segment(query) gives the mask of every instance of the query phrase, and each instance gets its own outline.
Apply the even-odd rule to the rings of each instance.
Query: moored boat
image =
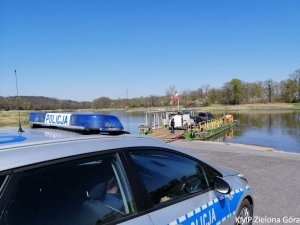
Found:
[[[194,140],[206,140],[214,136],[231,128],[236,125],[238,121],[233,119],[233,115],[228,114],[223,117],[199,123],[199,124],[193,127],[189,127],[183,134],[183,138],[185,139]]]
[[[222,117],[214,119],[212,115],[210,120],[207,120],[200,122],[193,121],[192,123],[187,123],[184,119],[182,112],[175,111],[169,110],[159,110],[157,111],[150,111],[146,112],[146,123],[140,125],[139,128],[140,131],[139,134],[144,135],[150,135],[156,138],[164,140],[175,140],[180,138],[192,140],[206,140],[231,128],[236,125],[239,121],[233,119],[232,115],[228,114]],[[169,122],[173,117],[175,118],[177,116],[182,117],[181,121],[183,125],[175,127],[176,131],[175,134],[170,134],[169,127]]]

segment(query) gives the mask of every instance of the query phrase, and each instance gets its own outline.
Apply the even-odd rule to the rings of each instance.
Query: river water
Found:
[[[269,147],[279,150],[300,153],[300,111],[251,111],[249,112],[230,113],[234,116],[234,119],[239,119],[239,125],[228,131],[212,138],[211,141],[234,143],[248,144]],[[107,113],[117,115],[121,120],[125,129],[133,134],[138,134],[138,125],[145,122],[145,112],[129,112],[119,110]]]

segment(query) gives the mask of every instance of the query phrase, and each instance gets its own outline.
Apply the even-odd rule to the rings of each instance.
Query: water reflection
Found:
[[[250,144],[271,147],[280,150],[296,152],[300,152],[300,112],[283,111],[267,112],[257,111],[252,112],[242,113],[232,113],[236,119],[240,120],[240,125],[239,125],[233,129],[233,138],[228,138],[226,133],[221,134],[220,137],[214,137],[212,140],[216,141],[238,143]]]

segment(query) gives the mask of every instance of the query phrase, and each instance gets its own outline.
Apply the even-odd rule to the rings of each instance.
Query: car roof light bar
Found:
[[[29,123],[32,125],[46,126],[53,127],[60,127],[68,129],[91,130],[98,130],[101,132],[118,132],[123,130],[124,128],[117,116],[111,115],[97,114],[91,113],[87,114],[81,113],[55,113],[35,112],[31,112],[29,116]]]

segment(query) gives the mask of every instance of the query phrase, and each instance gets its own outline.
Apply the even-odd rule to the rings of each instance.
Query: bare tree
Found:
[[[274,90],[275,82],[271,79],[266,80],[264,83],[265,83],[266,91],[267,89],[268,102],[271,103],[272,101],[272,97]]]
[[[207,96],[209,89],[210,85],[206,84],[204,85],[202,85],[201,88],[203,92],[204,96],[204,97],[208,97]]]
[[[168,97],[173,96],[177,93],[177,90],[175,86],[174,85],[170,85],[172,86],[169,86],[168,90],[167,88],[165,92]]]
[[[191,90],[189,89],[184,90],[181,94],[182,103],[183,103],[185,107],[188,107],[190,105],[191,97]]]
[[[297,100],[297,102],[300,102],[300,69],[297,69],[294,73],[290,75],[290,77],[293,81],[294,80],[296,87],[297,85],[297,90],[295,96]]]
[[[258,82],[245,83],[244,86],[246,94],[246,96],[245,97],[248,103],[254,103],[262,101],[263,92],[264,88],[263,86],[263,82],[257,81]]]
[[[281,98],[284,102],[289,103],[294,102],[296,101],[296,97],[295,93],[297,92],[297,87],[293,79],[288,79],[280,82],[280,88]]]
[[[172,105],[174,105],[174,101],[172,101],[171,97],[175,95],[177,92],[177,90],[175,86],[174,85],[170,85],[168,89],[166,89],[165,94],[166,92],[165,103],[165,104]]]

